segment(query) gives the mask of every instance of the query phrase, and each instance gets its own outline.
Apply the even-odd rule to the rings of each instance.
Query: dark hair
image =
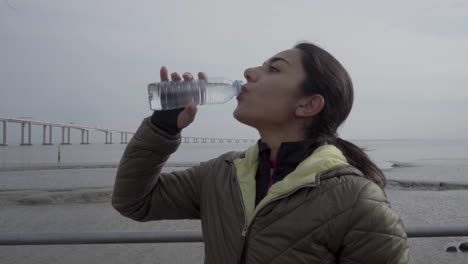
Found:
[[[302,90],[305,95],[313,95],[318,94],[324,97],[325,103],[324,107],[317,117],[315,117],[309,126],[306,131],[306,137],[316,139],[317,143],[327,143],[332,144],[341,150],[350,164],[360,170],[364,176],[377,184],[383,188],[386,183],[385,177],[382,171],[370,159],[363,149],[349,142],[338,137],[337,132],[338,127],[343,123],[350,113],[353,103],[353,87],[351,79],[344,67],[329,53],[316,45],[308,43],[300,43],[294,47],[301,51],[301,61],[306,74],[306,77],[301,86]]]

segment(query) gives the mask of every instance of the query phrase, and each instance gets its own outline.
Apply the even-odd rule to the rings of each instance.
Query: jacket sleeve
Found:
[[[347,232],[343,240],[343,246],[341,250],[338,263],[347,264],[381,263],[392,264],[401,264],[412,263],[407,242],[407,237],[402,223],[399,217],[396,213],[389,205],[381,188],[373,183],[369,182],[361,190],[349,218],[348,223]]]
[[[167,219],[197,219],[201,216],[199,212],[200,198],[200,188],[199,184],[200,166],[196,166],[182,171],[167,173],[160,173],[170,154],[176,151],[180,143],[180,134],[170,135],[157,127],[147,118],[142,123],[126,148],[118,168],[112,198],[112,206],[123,215],[137,221],[143,221]]]

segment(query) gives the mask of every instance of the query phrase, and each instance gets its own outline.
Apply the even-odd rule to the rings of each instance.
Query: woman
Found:
[[[361,149],[337,136],[337,130],[349,114],[353,101],[353,87],[348,73],[331,54],[312,44],[302,43],[271,58],[261,66],[247,69],[244,74],[247,82],[238,98],[238,105],[233,114],[237,120],[258,130],[261,139],[243,153],[231,152],[186,170],[169,173],[159,173],[165,162],[180,144],[180,131],[194,120],[197,108],[192,104],[182,110],[155,112],[151,118],[145,119],[127,147],[118,169],[112,201],[114,208],[123,215],[138,221],[169,219],[201,219],[205,250],[206,263],[411,263],[403,223],[388,204],[383,189],[385,182],[385,176]],[[164,66],[161,70],[161,80],[168,80],[167,70]],[[182,80],[177,73],[172,73],[172,80]],[[182,79],[191,80],[192,76],[186,72]],[[198,73],[199,78],[206,79],[205,73]]]

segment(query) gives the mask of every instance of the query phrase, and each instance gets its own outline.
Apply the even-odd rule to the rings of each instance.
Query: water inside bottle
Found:
[[[169,109],[182,108],[192,102],[198,105],[222,103],[226,102],[238,94],[238,88],[233,86],[231,82],[224,82],[220,81],[216,82],[207,82],[203,80],[199,80],[195,81],[177,81],[153,83],[148,86],[150,105],[151,110],[164,110]]]

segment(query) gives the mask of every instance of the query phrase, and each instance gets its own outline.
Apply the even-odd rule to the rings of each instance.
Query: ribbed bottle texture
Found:
[[[165,81],[157,83],[152,83],[148,85],[148,90],[150,106],[151,110],[166,110],[170,109],[183,108],[191,102],[193,102],[197,105],[216,104],[225,103],[239,94],[243,84],[241,81],[231,81],[223,79],[213,81],[198,80],[186,81]]]

